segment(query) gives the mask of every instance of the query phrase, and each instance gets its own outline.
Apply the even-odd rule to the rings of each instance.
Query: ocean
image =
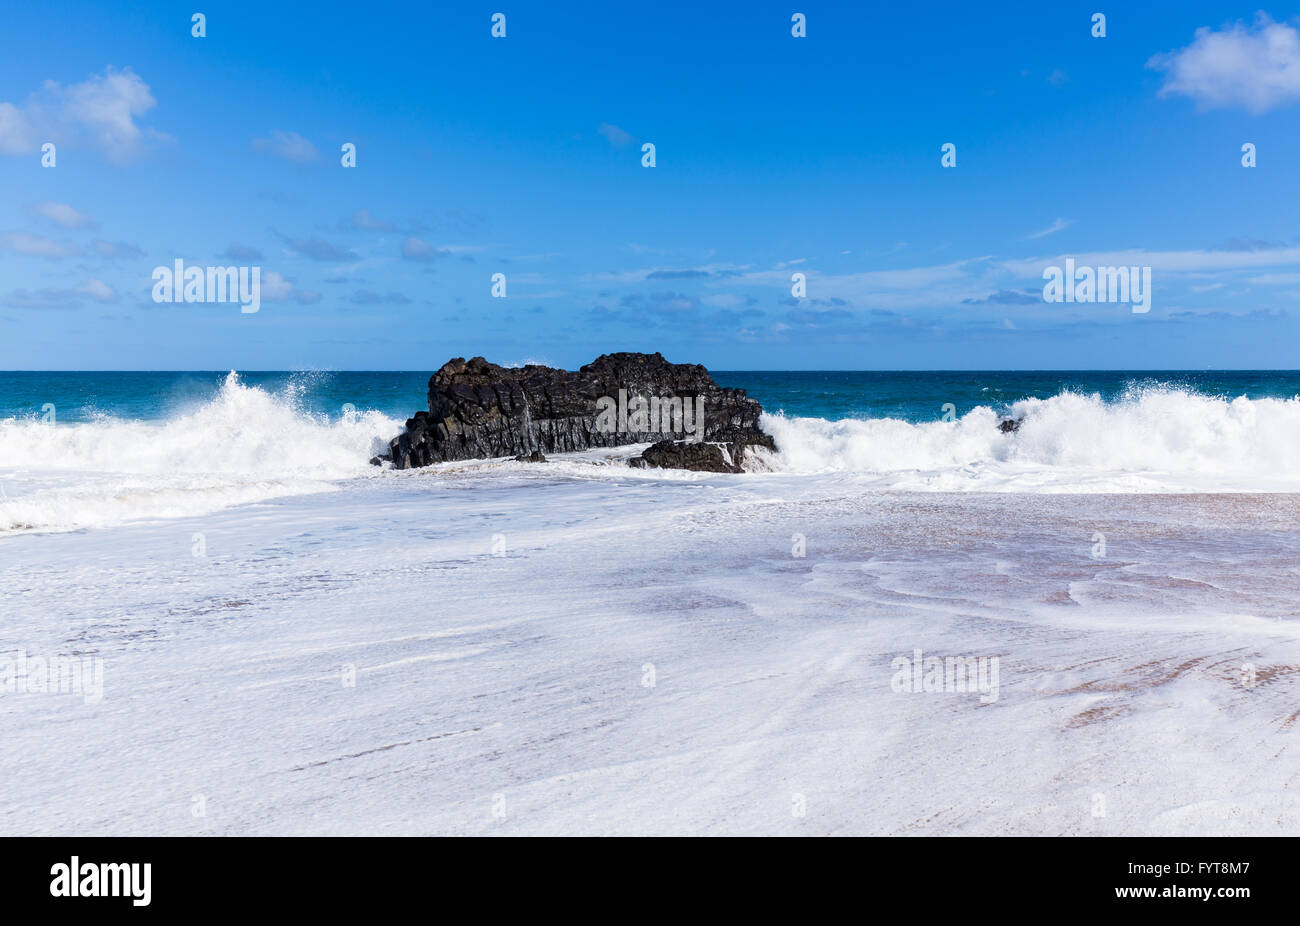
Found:
[[[1230,400],[1238,397],[1288,399],[1300,395],[1300,371],[938,371],[904,372],[838,371],[711,371],[720,386],[745,389],[769,411],[790,416],[836,419],[894,418],[910,422],[940,420],[949,402],[964,412],[981,405],[1004,411],[1014,402],[1032,398],[1046,400],[1064,392],[1099,396],[1110,402],[1143,388],[1160,388]],[[165,420],[217,397],[229,372],[0,372],[0,419],[39,417],[46,402],[56,405],[59,421],[82,422],[104,417],[149,421]],[[424,407],[429,371],[365,372],[278,372],[238,372],[240,384],[292,400],[299,409],[316,416],[337,417],[345,404],[401,420]]]
[[[714,377],[761,400],[778,447],[738,475],[628,469],[635,447],[559,456],[546,465],[484,460],[396,472],[367,462],[424,402],[428,373],[0,373],[0,628],[0,834],[727,833],[1300,834],[1294,686],[1300,675],[1300,373],[1128,372],[721,372]],[[82,660],[103,672],[93,691],[10,683],[60,659]],[[981,667],[968,687],[942,668],[955,659]],[[996,428],[1003,415],[1024,419],[1014,434]]]
[[[1291,453],[1300,438],[1300,373],[1292,371],[1186,372],[719,372],[719,384],[747,389],[767,410],[766,424],[782,451],[754,468],[770,472],[845,473],[871,489],[1023,491],[1296,491],[1300,484]],[[198,373],[194,372],[8,372],[0,377],[0,533],[104,526],[135,519],[199,513],[288,495],[336,490],[349,481],[382,475],[366,461],[383,450],[408,416],[426,406],[427,372]],[[1000,417],[1027,417],[1027,427],[1011,436],[995,429]]]

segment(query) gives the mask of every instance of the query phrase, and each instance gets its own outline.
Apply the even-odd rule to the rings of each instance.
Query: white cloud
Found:
[[[1042,287],[1042,271],[1049,266],[1063,266],[1067,256],[1074,259],[1076,266],[1151,266],[1163,285],[1176,283],[1197,294],[1235,283],[1294,286],[1300,279],[1300,246],[1273,246],[1250,250],[1231,248],[1153,251],[1138,249],[1070,253],[1023,258],[979,256],[944,264],[930,264],[904,268],[832,273],[806,268],[807,299],[825,303],[838,299],[845,308],[893,311],[900,314],[985,305],[1000,313],[1016,311],[1012,306],[1032,306],[1037,300],[1029,298]],[[790,300],[791,268],[719,273],[675,270],[667,272],[707,290],[698,296],[700,303],[715,308],[735,307],[745,301],[731,295],[739,290],[744,295],[760,287],[784,303]],[[643,270],[582,275],[578,281],[587,285],[644,284],[650,274]]]
[[[685,268],[660,266],[647,269],[608,272],[588,273],[580,277],[581,282],[598,284],[629,283],[642,282],[648,279],[693,278],[703,280],[710,278],[718,280],[730,277],[738,277],[751,268],[749,264],[716,263],[712,264]]]
[[[1071,219],[1057,218],[1053,223],[1046,228],[1026,236],[1023,240],[1034,240],[1039,239],[1063,230],[1073,224]]]
[[[86,81],[67,87],[65,94],[65,113],[90,130],[101,149],[110,160],[121,162],[130,159],[138,148],[142,130],[134,124],[134,117],[143,114],[157,104],[146,83],[128,69],[120,72],[108,68],[102,76],[93,76]]]
[[[65,86],[55,81],[47,81],[22,104],[0,103],[0,153],[18,155],[34,153],[43,142],[63,143],[85,141],[114,163],[128,163],[142,153],[145,138],[166,138],[163,134],[139,127],[136,120],[157,105],[150,88],[130,67],[119,70],[109,67],[101,74],[92,75],[82,82]]]
[[[908,269],[871,271],[834,275],[825,275],[810,271],[807,275],[811,292],[814,280],[833,286],[833,291],[820,292],[816,295],[846,298],[852,295],[865,293],[872,294],[902,291],[921,291],[969,280],[987,258],[982,257],[944,265],[915,267]],[[788,289],[790,281],[789,274],[779,271],[762,271],[745,274],[745,279],[772,283]]]
[[[0,102],[0,153],[14,155],[26,154],[37,149],[35,130],[26,114],[11,103]]]
[[[617,148],[623,148],[628,146],[635,140],[633,136],[618,126],[602,122],[598,127],[597,132],[608,140],[611,145]]]
[[[420,261],[431,261],[438,257],[446,256],[448,252],[444,249],[438,249],[422,239],[414,237],[408,237],[403,243],[401,249],[401,255],[404,259]]]
[[[143,255],[141,249],[131,244],[123,242],[112,242],[104,240],[93,240],[90,246],[95,253],[104,258],[111,260],[135,258]]]
[[[118,294],[111,286],[98,279],[91,279],[77,288],[76,292],[101,303],[110,303],[118,301]]]
[[[112,287],[100,280],[92,278],[74,289],[50,288],[33,291],[22,289],[16,290],[1,298],[0,302],[14,308],[45,310],[50,309],[75,309],[81,307],[83,297],[104,304],[119,302],[119,295]]]
[[[46,237],[18,232],[0,234],[0,250],[5,250],[26,256],[40,257],[55,259],[79,255],[79,249],[72,245],[58,242]]]
[[[98,226],[92,217],[79,211],[67,204],[52,202],[43,202],[34,207],[35,212],[63,228],[70,229],[92,229]]]
[[[273,271],[268,271],[261,274],[260,281],[262,300],[269,302],[283,302],[289,298],[293,289],[293,284],[281,274]]]
[[[293,302],[304,305],[319,302],[322,297],[319,292],[301,289],[296,286],[294,280],[274,271],[266,271],[260,274],[260,283],[261,301],[268,303],[284,303]]]
[[[18,289],[3,297],[3,304],[13,308],[42,310],[51,309],[74,309],[80,307],[80,302],[75,291],[63,289],[45,289],[33,291]]]
[[[1080,253],[1024,260],[1011,260],[1003,262],[1002,266],[1019,277],[1039,279],[1044,268],[1050,265],[1061,266],[1067,257],[1073,257],[1077,266],[1148,266],[1161,273],[1209,273],[1295,265],[1300,263],[1300,247],[1263,249],[1254,251],[1227,250],[1153,251],[1138,249],[1104,252]]]
[[[1180,50],[1153,56],[1147,63],[1147,67],[1166,72],[1165,82],[1160,91],[1161,97],[1176,94],[1188,96],[1204,107],[1223,107],[1240,106],[1255,114],[1300,99],[1300,33],[1292,26],[1276,22],[1261,12],[1253,28],[1239,22],[1218,32],[1205,27],[1197,30],[1193,42]]]
[[[270,137],[254,139],[252,143],[253,150],[298,163],[307,163],[317,159],[318,151],[310,141],[295,132],[284,132],[276,130],[271,133]]]
[[[838,299],[851,306],[903,310],[920,310],[942,305],[956,306],[966,299],[986,296],[990,288],[1008,279],[1006,271],[987,257],[977,257],[948,264],[920,266],[906,269],[862,271],[840,274],[825,273],[810,269],[806,271],[808,298],[818,300]],[[790,294],[790,270],[766,270],[746,273],[737,281],[718,281],[717,285],[749,284],[774,287],[784,299]]]
[[[395,230],[395,225],[391,221],[377,218],[368,209],[360,209],[353,213],[347,224],[353,229],[368,231],[390,232]]]

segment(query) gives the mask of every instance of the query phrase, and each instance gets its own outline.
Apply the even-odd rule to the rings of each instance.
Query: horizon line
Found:
[[[1002,373],[1090,373],[1119,372],[1154,373],[1239,373],[1256,372],[1300,374],[1300,368],[1234,367],[1087,367],[1065,368],[861,368],[757,368],[743,369],[711,368],[704,366],[711,373]],[[425,369],[350,369],[326,367],[308,368],[233,368],[217,369],[197,368],[175,369],[12,369],[0,370],[0,375],[26,373],[196,373],[227,375],[231,372],[257,374],[330,373],[424,373]],[[519,369],[525,366],[546,366],[541,364],[524,364],[509,366],[495,364],[506,369]],[[566,369],[559,367],[546,367],[550,369]]]

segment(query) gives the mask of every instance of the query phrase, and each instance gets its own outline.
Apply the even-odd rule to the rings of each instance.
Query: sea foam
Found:
[[[310,475],[323,478],[342,477],[364,470],[370,457],[386,448],[387,440],[399,431],[402,423],[372,410],[331,420],[305,412],[298,387],[291,386],[275,393],[244,385],[232,371],[213,399],[162,422],[126,420],[102,414],[92,422],[50,425],[31,419],[0,420],[0,468],[92,471],[142,474],[215,473],[274,476]]]
[[[1069,489],[1097,490],[1300,491],[1295,455],[1300,443],[1300,399],[1212,397],[1171,387],[1134,387],[1112,402],[1096,394],[1065,392],[1047,399],[1024,399],[1011,405],[1009,415],[1022,421],[1017,431],[1005,433],[997,427],[1001,416],[988,406],[976,407],[955,420],[914,423],[889,418],[838,420],[765,415],[761,426],[775,437],[780,453],[763,461],[772,469],[795,473],[856,472],[885,477],[905,488]]]
[[[272,498],[331,490],[341,480],[379,472],[367,462],[399,431],[402,423],[372,410],[330,419],[304,410],[300,386],[273,392],[245,385],[233,371],[211,399],[159,423],[100,416],[90,422],[48,425],[36,419],[0,420],[0,531],[91,527],[140,518],[185,516]]]

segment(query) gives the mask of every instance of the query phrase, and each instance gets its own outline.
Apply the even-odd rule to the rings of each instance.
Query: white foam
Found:
[[[852,472],[873,475],[880,485],[906,489],[1024,491],[1300,491],[1300,473],[1294,465],[1294,449],[1300,445],[1300,399],[1221,399],[1174,388],[1142,388],[1109,402],[1094,394],[1063,393],[1044,400],[1027,398],[1012,405],[1011,416],[1024,419],[1017,432],[1001,433],[995,411],[983,405],[952,421],[911,423],[895,419],[829,420],[765,415],[761,425],[776,438],[780,452],[764,462],[773,469],[798,473]]]
[[[1009,412],[1024,421],[1017,433],[1001,433],[995,410],[983,405],[952,421],[913,423],[895,419],[839,420],[764,415],[762,426],[777,439],[778,454],[752,454],[746,466],[756,473],[839,474],[846,490],[898,489],[935,491],[1070,492],[1300,492],[1300,473],[1293,465],[1293,449],[1300,445],[1300,399],[1220,399],[1169,387],[1134,389],[1113,402],[1079,392],[1017,402]],[[0,420],[0,532],[98,527],[134,520],[203,514],[231,506],[335,489],[347,481],[382,474],[367,462],[401,429],[401,422],[372,411],[333,420],[307,411],[295,386],[276,393],[243,384],[232,372],[212,400],[158,423],[101,416],[87,423],[48,425],[35,420]],[[485,466],[508,478],[545,476],[626,481],[703,481],[702,474],[593,465],[620,462],[639,446],[559,455],[545,468],[507,462],[450,464],[429,474]]]
[[[372,410],[333,420],[305,411],[300,390],[292,386],[277,394],[243,384],[232,371],[215,397],[190,411],[156,423],[101,416],[90,422],[50,425],[34,420],[0,420],[0,531],[102,526],[127,520],[200,514],[228,506],[331,489],[338,481],[379,472],[367,462],[400,430],[402,423]]]
[[[189,413],[156,423],[102,416],[89,423],[49,425],[33,420],[0,420],[0,467],[17,469],[66,470],[144,474],[213,473],[271,476],[311,475],[328,479],[357,474],[400,428],[402,423],[372,411],[333,420],[303,410],[300,393],[291,387],[278,394],[243,385],[232,371],[215,397]]]

